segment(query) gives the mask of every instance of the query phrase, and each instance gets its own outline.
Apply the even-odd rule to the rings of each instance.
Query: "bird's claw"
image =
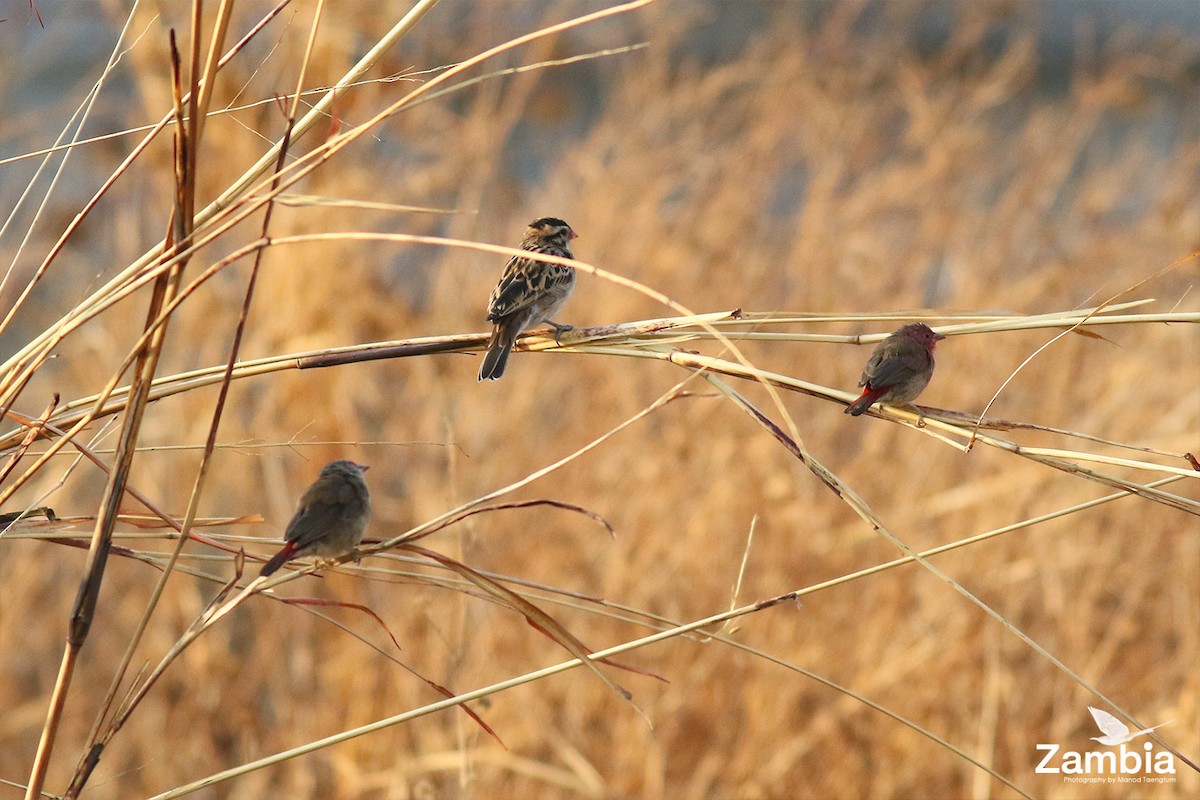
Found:
[[[560,324],[548,319],[545,319],[541,321],[555,329],[554,338],[556,345],[561,345],[560,337],[563,332],[574,330],[574,326],[568,325]]]
[[[910,402],[902,406],[907,410],[916,415],[916,427],[922,429],[926,427],[927,421],[926,417],[920,407]]]

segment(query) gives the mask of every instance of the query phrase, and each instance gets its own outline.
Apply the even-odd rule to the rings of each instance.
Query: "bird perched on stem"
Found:
[[[861,375],[859,385],[864,387],[861,395],[845,409],[844,413],[859,416],[876,402],[887,405],[898,406],[910,404],[928,384],[932,376],[935,364],[933,355],[936,343],[946,337],[921,323],[914,323],[903,326],[883,340],[874,350]]]
[[[561,333],[572,328],[555,322],[550,318],[561,309],[571,294],[576,280],[575,270],[570,267],[518,256],[511,259],[506,266],[503,276],[491,295],[486,319],[495,324],[479,373],[479,380],[496,380],[502,376],[511,350],[518,336],[534,323],[543,322],[554,327],[556,342]],[[557,218],[546,217],[535,220],[527,227],[521,246],[522,250],[574,259],[568,243],[578,236],[565,221]]]
[[[323,467],[317,479],[306,489],[299,502],[298,507],[284,534],[285,546],[261,567],[260,576],[269,576],[292,558],[308,556],[335,557],[352,551],[361,540],[371,512],[369,493],[363,474],[369,467],[346,460],[336,460]]]

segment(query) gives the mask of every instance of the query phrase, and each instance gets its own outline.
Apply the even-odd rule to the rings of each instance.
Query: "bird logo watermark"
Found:
[[[1124,744],[1139,736],[1146,734],[1159,727],[1166,725],[1173,720],[1135,732],[1131,732],[1128,726],[1108,712],[1089,706],[1089,710],[1099,729],[1104,735],[1100,737],[1089,737],[1093,740],[1105,745],[1114,746]]]
[[[1173,720],[1135,731],[1109,712],[1089,706],[1089,710],[1102,736],[1088,737],[1107,749],[1082,752],[1064,749],[1060,744],[1038,743],[1035,748],[1043,754],[1035,769],[1036,774],[1062,774],[1064,782],[1081,783],[1138,784],[1172,783],[1176,781],[1174,756],[1170,751],[1158,749],[1148,740],[1138,745],[1128,745],[1131,741],[1167,724]]]

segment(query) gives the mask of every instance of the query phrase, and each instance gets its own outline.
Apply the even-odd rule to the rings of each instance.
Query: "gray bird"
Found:
[[[946,338],[920,322],[905,325],[883,340],[875,349],[861,375],[859,386],[864,387],[863,392],[844,412],[856,416],[861,415],[875,402],[895,406],[903,406],[915,399],[928,384],[932,376],[935,364],[933,354],[937,342]]]
[[[333,557],[342,555],[354,549],[362,539],[371,511],[369,493],[363,474],[369,467],[346,460],[336,460],[323,467],[317,479],[306,489],[299,502],[298,507],[284,534],[285,546],[263,565],[260,576],[269,576],[292,558],[311,556]]]

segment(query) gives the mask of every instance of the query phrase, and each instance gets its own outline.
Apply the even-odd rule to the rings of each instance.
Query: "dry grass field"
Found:
[[[736,800],[807,798],[1197,798],[1200,782],[1200,475],[1182,454],[1200,452],[1200,27],[1112,15],[1112,3],[651,1],[518,44],[455,70],[489,48],[616,3],[421,0],[406,31],[394,30],[410,3],[328,2],[313,36],[314,0],[292,0],[246,44],[236,43],[274,7],[263,0],[237,2],[220,51],[234,51],[190,121],[176,125],[168,29],[176,29],[184,93],[193,76],[191,3],[90,3],[15,0],[1,5],[0,336],[0,512],[51,507],[0,531],[0,800],[23,797],[32,773],[63,797],[93,741],[107,743],[79,798],[562,798]],[[322,463],[344,457],[368,464],[379,553],[318,572],[283,570],[193,639],[139,696],[139,689],[248,556],[238,586],[250,584]],[[498,383],[476,382],[487,299],[508,255],[457,243],[515,247],[528,220],[560,215],[576,228],[580,280],[560,319],[578,327],[561,342],[531,338]],[[905,410],[852,418],[841,413],[875,341],[914,316],[944,332],[923,427]],[[1040,743],[1102,753],[1088,705],[1162,727],[1126,747],[1174,754],[1170,781],[1084,784],[1037,772]],[[462,333],[481,335],[440,352],[300,369],[291,354]],[[269,166],[238,182],[284,133],[297,84],[302,117],[381,40],[386,50],[293,140],[275,189]],[[94,535],[113,530],[87,640],[65,645]],[[209,271],[130,368],[156,297]],[[737,310],[745,317],[638,335],[598,326]],[[580,655],[564,631],[596,652],[668,631],[597,666],[534,674]],[[87,420],[96,397],[151,371],[172,392],[141,404],[123,390]],[[252,276],[253,293],[236,359],[269,364],[221,384]],[[160,243],[172,227],[198,244],[169,262]],[[128,492],[107,512],[102,498],[126,459]],[[204,4],[200,74],[221,2]],[[182,128],[196,167],[177,168],[172,149]],[[461,695],[494,736],[430,685]],[[190,506],[197,534],[171,561]],[[994,396],[986,417],[1023,425],[971,428]],[[212,366],[216,379],[184,383],[177,376]],[[958,544],[942,553],[880,568],[912,553]]]

